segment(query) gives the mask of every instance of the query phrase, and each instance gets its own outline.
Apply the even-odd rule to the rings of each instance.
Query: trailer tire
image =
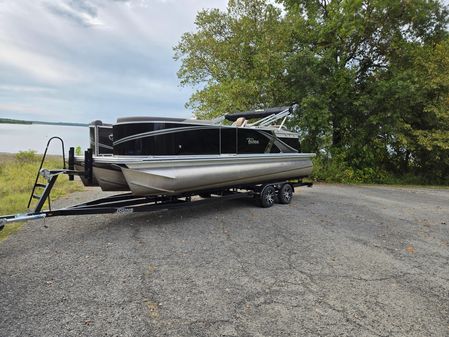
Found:
[[[260,194],[260,203],[261,207],[266,208],[273,206],[276,196],[276,192],[274,187],[270,185],[266,185],[262,190]]]
[[[279,190],[278,195],[278,199],[280,204],[290,204],[291,201],[293,196],[293,187],[288,183],[284,183]]]

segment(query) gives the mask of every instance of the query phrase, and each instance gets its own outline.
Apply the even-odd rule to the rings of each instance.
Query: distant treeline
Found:
[[[71,126],[84,127],[88,126],[89,124],[80,123],[62,122],[55,122],[35,121],[20,120],[4,118],[0,118],[0,124],[24,124],[29,125],[33,124],[44,125],[67,126]]]
[[[300,108],[289,126],[299,127],[303,151],[317,152],[316,178],[332,181],[353,182],[382,182],[399,181],[433,183],[449,183],[449,57],[448,10],[441,0],[400,0],[345,1],[333,0],[278,0],[282,7],[269,0],[230,0],[226,12],[215,9],[199,11],[195,20],[196,30],[191,33],[185,33],[175,49],[175,57],[181,64],[178,75],[182,84],[196,88],[187,105],[200,118],[208,118],[234,112],[298,102]]]
[[[32,124],[32,122],[30,121],[16,120],[14,119],[0,118],[0,124]]]

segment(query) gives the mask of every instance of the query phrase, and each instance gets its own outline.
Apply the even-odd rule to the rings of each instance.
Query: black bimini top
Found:
[[[181,122],[185,121],[185,118],[160,117],[142,116],[134,116],[130,117],[122,117],[117,119],[117,123],[141,122],[155,121],[156,122],[164,121],[177,122]]]
[[[230,121],[236,121],[238,118],[243,117],[246,119],[263,118],[269,116],[273,114],[276,114],[288,109],[291,109],[291,106],[284,106],[282,107],[276,107],[264,109],[261,109],[253,110],[245,112],[241,112],[225,115],[225,118]]]
[[[116,124],[137,123],[152,123],[150,122],[159,123],[186,123],[195,125],[198,124],[211,124],[211,121],[204,120],[188,119],[183,118],[163,117],[141,116],[134,116],[130,117],[126,117],[118,118]]]

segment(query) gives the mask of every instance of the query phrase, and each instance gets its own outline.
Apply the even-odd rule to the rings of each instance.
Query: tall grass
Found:
[[[32,151],[23,151],[15,155],[9,154],[0,154],[0,215],[26,212],[27,205],[40,163],[41,157]],[[63,175],[58,178],[50,196],[52,201],[62,196],[72,192],[82,190],[82,186],[79,181],[69,182],[67,176]],[[43,168],[53,169],[62,167],[62,157],[50,156],[44,164]],[[6,226],[0,233],[0,241],[7,237],[11,233],[16,231],[20,228],[20,224],[11,224]],[[42,189],[36,188],[36,194],[42,194]],[[38,182],[46,183],[44,179],[40,177]],[[32,207],[36,201],[33,199]]]

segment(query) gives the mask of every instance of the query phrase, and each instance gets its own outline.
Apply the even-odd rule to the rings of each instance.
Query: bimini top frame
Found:
[[[275,107],[271,108],[254,110],[225,115],[225,116],[215,120],[216,123],[222,122],[224,119],[235,122],[240,118],[245,120],[258,119],[256,122],[245,124],[249,127],[267,127],[272,125],[278,120],[283,119],[278,129],[281,129],[285,123],[286,119],[298,109],[298,104],[295,103],[290,106]]]

